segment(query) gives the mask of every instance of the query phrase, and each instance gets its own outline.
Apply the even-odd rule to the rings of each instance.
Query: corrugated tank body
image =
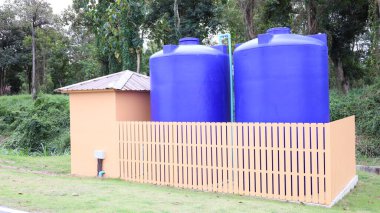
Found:
[[[314,123],[322,123],[329,122],[328,70],[328,56],[327,39],[325,34],[321,34],[306,36],[290,34],[290,28],[273,28],[268,30],[266,34],[261,34],[256,38],[241,45],[234,51],[235,81],[236,122],[291,122]]]
[[[229,83],[228,56],[226,51],[226,47],[222,45],[211,47],[200,45],[198,38],[184,38],[180,40],[179,45],[164,45],[163,50],[158,52],[151,56],[150,61],[151,97],[151,117],[153,121],[177,121],[200,122],[225,122],[229,121]]]

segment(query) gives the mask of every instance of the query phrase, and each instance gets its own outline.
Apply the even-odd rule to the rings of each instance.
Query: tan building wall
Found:
[[[106,177],[110,177],[115,178],[120,177],[119,170],[119,160],[118,143],[117,139],[118,133],[116,120],[150,120],[150,114],[149,93],[127,92],[117,92],[111,90],[107,91],[75,92],[70,92],[70,113],[71,155],[71,173],[75,175],[84,176],[96,176],[97,170],[97,161],[94,155],[94,150],[103,150],[105,153],[105,158],[103,162],[103,169],[106,173]]]
[[[116,117],[117,121],[127,121],[125,120],[134,121],[150,121],[150,92],[126,92],[116,91]]]

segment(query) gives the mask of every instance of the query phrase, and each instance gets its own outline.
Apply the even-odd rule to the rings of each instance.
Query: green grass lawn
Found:
[[[0,205],[35,212],[282,212],[380,212],[380,176],[359,172],[359,184],[346,198],[330,209],[277,201],[273,201],[252,197],[202,192],[176,188],[134,183],[113,179],[82,178],[69,176],[70,156],[34,157],[7,155],[0,154]]]

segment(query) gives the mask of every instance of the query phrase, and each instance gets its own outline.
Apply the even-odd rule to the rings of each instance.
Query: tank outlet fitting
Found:
[[[95,158],[98,159],[105,159],[105,152],[102,150],[96,150],[94,153]]]
[[[165,54],[166,53],[170,53],[174,51],[178,46],[177,45],[173,45],[169,44],[171,45],[164,45],[163,48],[163,53]]]
[[[103,171],[99,171],[98,176],[99,177],[104,177],[105,173],[105,171],[101,170]]]
[[[266,31],[266,33],[271,34],[291,34],[291,29],[287,27],[274,27],[276,28],[271,28]]]
[[[186,38],[181,38],[179,41],[179,45],[199,45],[200,43],[198,38],[190,37],[184,37]]]

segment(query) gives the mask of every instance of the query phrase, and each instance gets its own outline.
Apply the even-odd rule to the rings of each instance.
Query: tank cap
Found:
[[[287,27],[274,27],[276,28],[271,28],[266,31],[269,34],[289,34],[291,33],[291,29]]]
[[[190,37],[184,37],[186,38],[182,38],[179,40],[179,44],[182,45],[197,45],[199,44],[199,40],[198,38]]]

